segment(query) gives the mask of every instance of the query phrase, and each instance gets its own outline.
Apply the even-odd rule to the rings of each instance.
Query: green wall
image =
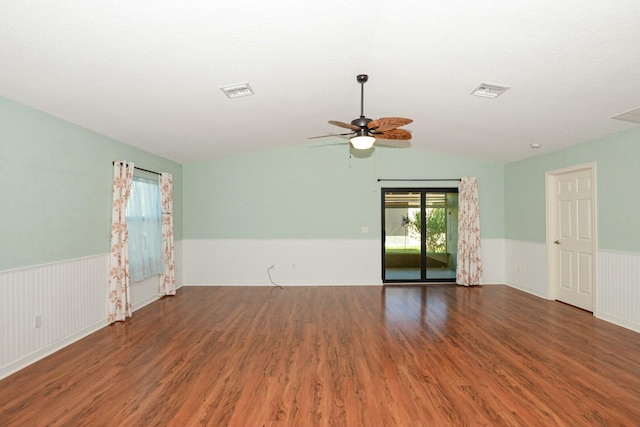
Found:
[[[0,232],[4,244],[0,246],[0,271],[109,252],[112,159],[126,159],[148,169],[171,172],[174,176],[175,239],[244,238],[280,239],[285,238],[380,238],[380,187],[436,186],[440,183],[402,182],[378,182],[377,178],[448,178],[476,175],[479,179],[482,235],[486,238],[505,238],[537,242],[545,242],[545,171],[593,162],[597,165],[598,230],[599,248],[640,254],[640,129],[635,129],[505,165],[450,156],[418,149],[377,149],[366,157],[351,156],[347,145],[334,145],[332,140],[184,165],[173,162],[0,97],[0,198],[2,205]],[[361,233],[362,226],[368,227],[369,233]]]
[[[482,234],[488,238],[502,238],[504,234],[504,166],[500,164],[476,161],[421,150],[377,148],[370,157],[361,158],[349,155],[349,147],[345,145],[330,145],[334,140],[327,143],[315,143],[269,151],[219,159],[207,162],[184,165],[184,237],[188,239],[233,238],[263,238],[267,239],[290,238],[379,238],[381,225],[381,187],[410,187],[436,185],[438,183],[398,182],[378,182],[377,178],[456,178],[462,176],[478,176]],[[361,230],[362,226],[368,227],[369,231],[366,235]],[[451,185],[456,183],[446,182],[440,184]]]
[[[598,247],[607,250],[640,253],[640,129],[636,128],[595,140],[576,145],[562,150],[511,163],[505,166],[506,232],[506,237],[510,239],[538,242],[544,242],[546,237],[545,200],[545,172],[588,163],[596,162]]]
[[[428,184],[407,182],[379,183],[377,178],[451,178],[463,176],[479,177],[483,237],[499,238],[504,236],[503,165],[460,158],[420,150],[380,149],[364,158],[349,155],[348,147],[316,143],[192,164],[184,166],[106,137],[4,98],[0,98],[0,197],[3,203],[0,231],[4,244],[0,250],[0,271],[104,253],[109,251],[112,160],[125,159],[147,169],[171,172],[174,176],[175,239],[240,238],[380,238],[380,188],[395,186],[415,187]],[[361,226],[368,227],[369,233],[362,233]]]
[[[172,173],[174,178],[175,239],[182,238],[182,166],[176,163],[100,135],[7,99],[0,97],[0,198],[2,205],[0,216],[0,234],[3,243],[0,247],[0,271],[109,252],[111,213],[111,185],[113,174],[112,160],[119,159],[133,161],[139,166],[147,169]]]

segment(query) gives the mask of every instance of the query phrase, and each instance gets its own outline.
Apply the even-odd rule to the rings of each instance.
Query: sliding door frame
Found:
[[[426,195],[429,193],[458,193],[458,187],[382,187],[381,192],[381,275],[383,284],[431,283],[450,283],[455,284],[455,277],[451,279],[435,278],[429,278],[427,275],[427,248],[426,235],[427,231],[426,222]],[[385,194],[394,192],[399,193],[405,192],[420,193],[421,230],[420,255],[420,279],[397,279],[391,280],[386,278],[386,220],[385,216],[386,212],[386,205]]]

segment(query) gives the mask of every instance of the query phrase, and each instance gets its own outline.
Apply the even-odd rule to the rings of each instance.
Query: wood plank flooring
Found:
[[[429,287],[217,287],[187,287],[134,313],[130,322],[109,326],[0,382],[0,426],[477,426],[640,426],[640,335],[595,318],[591,314],[557,302],[543,300],[504,286],[477,287],[433,286]]]

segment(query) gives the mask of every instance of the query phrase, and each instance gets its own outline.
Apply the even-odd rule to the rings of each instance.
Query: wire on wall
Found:
[[[267,272],[270,282],[274,285],[281,289],[283,289],[283,287],[273,281],[272,276],[271,278],[270,270],[275,268],[274,264],[273,266],[272,264],[268,269],[267,267]]]

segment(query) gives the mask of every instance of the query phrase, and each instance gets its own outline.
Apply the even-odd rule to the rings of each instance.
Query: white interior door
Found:
[[[550,266],[550,277],[553,288],[551,293],[558,300],[589,311],[594,311],[595,271],[595,186],[592,168],[588,168],[551,175],[548,191],[552,192],[550,200],[550,208],[548,218],[551,224],[548,237],[553,243],[548,245],[551,259]]]

